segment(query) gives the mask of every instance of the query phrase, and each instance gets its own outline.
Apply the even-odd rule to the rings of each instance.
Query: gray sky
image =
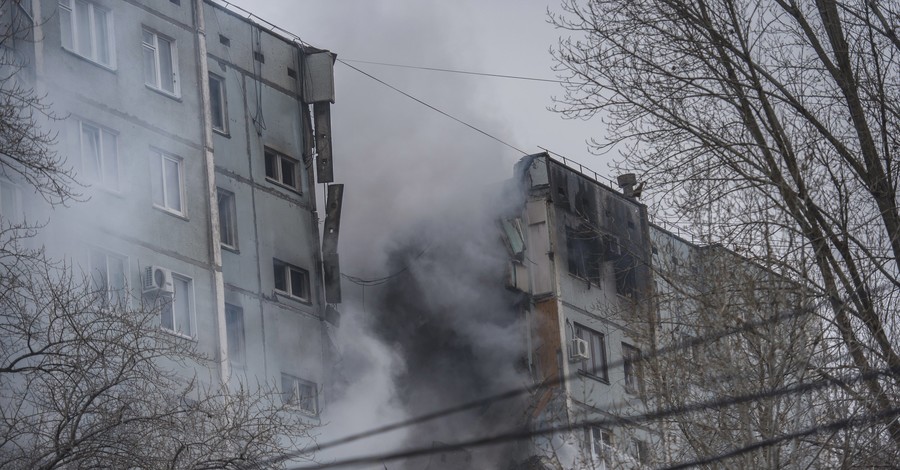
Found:
[[[559,9],[556,0],[406,0],[239,0],[234,3],[298,35],[306,42],[336,52],[340,58],[407,64],[554,79],[548,49],[555,43],[559,33],[547,22],[546,8]],[[560,84],[531,82],[354,64],[369,72],[464,120],[485,125],[486,130],[526,151],[537,150],[539,144],[601,170],[606,166],[596,158],[587,158],[584,142],[591,134],[596,134],[599,124],[564,120],[558,115],[547,111],[552,95],[561,93]],[[347,87],[370,80],[339,64],[336,70],[338,85],[337,95],[341,112],[351,112],[369,105],[364,99],[348,103]],[[475,109],[459,106],[469,102],[440,94],[440,87],[465,86],[481,106]],[[383,87],[379,92],[399,101],[406,99]],[[447,119],[443,124],[447,128],[459,127]],[[469,137],[474,140],[487,139],[473,132]],[[422,107],[415,114],[434,113]]]

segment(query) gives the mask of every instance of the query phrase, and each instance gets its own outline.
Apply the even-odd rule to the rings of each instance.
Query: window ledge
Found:
[[[240,254],[240,252],[239,248],[229,245],[222,243],[220,243],[221,248],[226,251],[236,254]]]
[[[90,189],[99,191],[105,194],[116,197],[121,199],[125,199],[124,193],[119,189],[114,189],[104,185],[102,182],[98,182],[90,182]]]
[[[214,127],[211,128],[214,133],[229,139],[231,138],[230,132],[226,130],[221,130]]]
[[[114,65],[110,65],[104,64],[81,54],[75,51],[64,46],[61,46],[61,49],[67,53],[77,58],[114,74],[117,73],[117,69]]]
[[[181,94],[174,94],[153,86],[149,84],[145,83],[145,87],[150,90],[161,95],[180,103],[182,102]]]
[[[295,296],[289,293],[275,289],[274,294],[276,298],[283,298],[289,300],[306,305],[312,305],[311,300]]]
[[[594,287],[599,290],[603,290],[600,284],[578,275],[568,272],[569,276],[574,279],[585,283],[588,284],[588,287]]]
[[[157,210],[172,216],[189,222],[190,220],[184,213],[176,211],[172,209],[161,206],[157,204],[153,204],[153,208]]]
[[[160,326],[161,331],[172,336],[186,340],[194,342],[198,341],[196,336],[192,336],[172,330],[162,326]]]
[[[603,383],[604,384],[608,385],[610,384],[609,380],[581,370],[578,370],[578,375],[582,377],[586,378]]]
[[[264,178],[269,182],[278,187],[292,192],[300,196],[303,196],[303,193],[298,188],[290,186],[271,178],[267,176]]]

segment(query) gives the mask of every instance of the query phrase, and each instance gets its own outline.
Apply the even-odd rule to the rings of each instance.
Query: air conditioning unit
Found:
[[[571,342],[570,349],[570,360],[574,361],[578,361],[590,359],[590,354],[589,345],[587,341],[579,338],[573,338]]]
[[[143,278],[143,294],[161,294],[174,295],[174,285],[171,270],[157,266],[148,266],[145,270]]]

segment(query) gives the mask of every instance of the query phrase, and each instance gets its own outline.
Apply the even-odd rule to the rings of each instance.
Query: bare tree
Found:
[[[107,468],[277,468],[274,458],[309,442],[310,419],[282,398],[275,384],[251,383],[229,388],[218,383],[215,374],[205,378],[203,371],[214,370],[193,342],[161,331],[158,313],[172,298],[131,298],[127,290],[118,291],[69,264],[48,258],[33,241],[42,228],[2,208],[0,212],[0,469]],[[54,151],[55,135],[42,125],[56,118],[51,107],[28,86],[26,65],[19,56],[17,41],[30,41],[31,20],[18,1],[0,1],[0,177],[56,206],[79,203],[79,185],[65,159]]]
[[[863,373],[886,372],[841,390],[842,397],[854,404],[837,411],[876,413],[895,409],[900,401],[900,357],[896,306],[900,287],[900,211],[897,206],[897,159],[900,116],[900,41],[897,34],[900,10],[894,2],[817,0],[806,2],[791,0],[598,0],[587,2],[565,0],[562,14],[552,17],[555,24],[573,33],[556,51],[560,71],[570,82],[558,105],[559,110],[572,117],[600,116],[609,126],[609,135],[595,142],[595,149],[625,148],[623,166],[638,170],[655,196],[653,203],[691,228],[702,241],[722,243],[764,267],[803,285],[828,307],[819,311],[827,328],[823,344],[830,347],[829,362],[817,371],[825,376],[845,369]],[[870,455],[900,455],[900,421],[891,419],[872,424],[866,446]],[[837,436],[829,442],[852,441],[853,436]]]
[[[771,439],[815,425],[815,405],[828,401],[829,391],[779,395],[751,402],[731,403],[733,397],[791,388],[819,378],[815,372],[821,353],[820,347],[822,330],[802,286],[746,260],[719,246],[697,246],[658,230],[653,264],[657,288],[650,301],[656,313],[650,322],[634,322],[636,334],[648,344],[656,343],[659,353],[646,356],[641,363],[644,379],[644,398],[652,410],[685,409],[699,403],[722,403],[689,412],[668,415],[658,423],[665,436],[655,456],[659,463],[669,464],[686,462],[722,454],[760,440]],[[799,439],[789,439],[776,445],[759,448],[711,466],[715,468],[805,468],[821,466],[820,444]]]

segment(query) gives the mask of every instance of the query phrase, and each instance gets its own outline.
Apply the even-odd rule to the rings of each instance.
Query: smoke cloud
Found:
[[[364,287],[345,281],[342,323],[337,336],[343,354],[336,373],[341,377],[323,414],[320,443],[521,386],[526,332],[516,308],[517,297],[503,286],[508,255],[500,237],[498,218],[508,210],[509,199],[501,189],[520,153],[411,100],[338,62],[335,66],[337,102],[332,109],[335,175],[346,186],[339,247],[343,272],[369,280],[400,273],[381,285]],[[340,59],[366,59],[474,70],[495,69],[472,51],[493,47],[469,32],[490,28],[478,2],[391,2],[349,1],[336,6],[283,3],[274,6],[245,2],[245,7],[265,18],[294,18],[280,23],[315,45],[335,51]],[[434,82],[435,75],[350,62],[385,81],[524,150],[534,150],[516,139],[516,123],[499,119],[498,107],[509,104],[492,92],[497,84],[478,77],[459,76]],[[522,424],[524,410],[509,404],[501,404],[338,447],[317,456],[320,461],[458,441],[483,436]],[[511,448],[495,448],[386,464],[386,468],[506,468]],[[509,54],[541,55],[542,62],[548,43],[524,53],[499,34],[495,46],[506,47]],[[541,27],[545,5],[530,1]],[[535,110],[543,113],[549,90],[528,88],[546,100]]]

